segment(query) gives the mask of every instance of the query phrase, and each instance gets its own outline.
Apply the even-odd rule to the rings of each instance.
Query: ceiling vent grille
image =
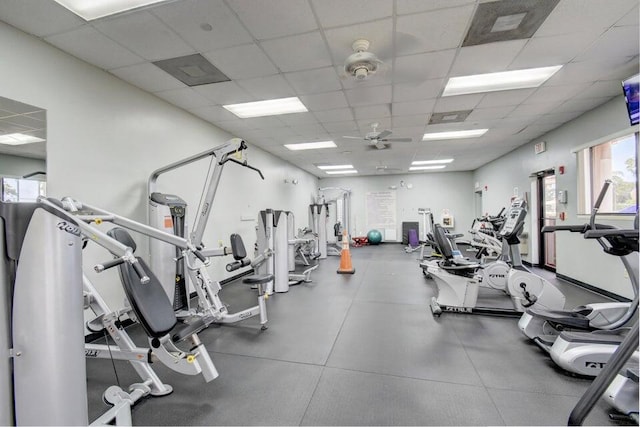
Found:
[[[186,56],[174,58],[153,62],[153,64],[187,85],[190,86],[196,86],[222,82],[231,81],[223,72],[218,69],[200,54],[194,54]]]

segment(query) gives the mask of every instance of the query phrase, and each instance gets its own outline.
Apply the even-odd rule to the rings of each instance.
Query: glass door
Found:
[[[556,190],[556,178],[553,172],[548,172],[539,178],[540,195],[540,230],[545,226],[551,226],[556,224],[557,207]],[[556,265],[556,248],[555,233],[542,233],[539,240],[541,244],[540,253],[542,258],[541,266],[550,270],[555,271]]]

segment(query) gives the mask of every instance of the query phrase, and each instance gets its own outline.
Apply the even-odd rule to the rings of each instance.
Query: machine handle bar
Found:
[[[245,258],[245,259],[238,261],[233,262],[226,265],[226,271],[231,272],[247,266],[251,265],[251,261],[249,259]]]
[[[236,163],[242,166],[253,170],[257,172],[263,180],[265,179],[263,174],[262,173],[259,169],[248,164],[246,161],[242,162],[238,160],[228,157],[219,163],[223,164],[229,161]]]
[[[106,270],[119,265],[125,262],[125,261],[121,256],[120,258],[116,258],[100,264],[95,265],[94,270],[98,273],[100,273]]]
[[[205,263],[207,262],[207,258],[198,250],[194,250],[193,253],[201,262]]]
[[[146,284],[150,282],[150,278],[146,275],[146,273],[136,258],[130,262],[133,268],[140,279],[141,284]]]
[[[125,262],[130,262],[134,270],[140,279],[141,283],[145,284],[149,283],[150,279],[142,267],[139,263],[137,259],[129,260],[125,259],[125,257],[120,257],[105,262],[97,265],[93,268],[98,274],[106,270],[122,264]]]

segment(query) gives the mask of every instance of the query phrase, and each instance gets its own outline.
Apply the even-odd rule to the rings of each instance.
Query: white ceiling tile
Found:
[[[400,102],[415,101],[431,99],[438,97],[441,93],[444,86],[445,79],[436,79],[432,80],[428,80],[418,84],[414,83],[401,83],[393,85],[393,103]]]
[[[510,106],[517,105],[521,103],[532,94],[534,93],[535,89],[521,89],[517,90],[502,91],[487,93],[480,102],[477,107],[481,108]]]
[[[373,105],[357,107],[353,108],[356,120],[365,119],[379,117],[388,117],[391,115],[390,106],[389,104],[383,104],[379,105]]]
[[[315,30],[317,27],[315,19],[307,0],[272,0],[266,1],[244,0],[228,0],[228,4],[233,8],[247,29],[253,34],[256,39],[261,40],[297,34]]]
[[[510,118],[533,118],[541,115],[550,113],[552,111],[562,103],[562,101],[556,101],[549,103],[522,104],[515,108],[507,117]]]
[[[345,94],[349,102],[350,107],[357,106],[379,104],[390,103],[392,98],[392,85],[387,85],[385,86],[378,86],[374,88],[360,88],[345,90]]]
[[[245,119],[240,119],[233,115],[236,118],[233,120],[215,121],[215,125],[226,131],[233,134],[238,135],[245,131],[251,129],[246,122],[245,124]]]
[[[421,114],[426,116],[432,112],[435,105],[436,99],[431,99],[422,101],[400,102],[392,102],[392,115],[395,116],[408,115],[412,115]]]
[[[630,11],[622,18],[616,22],[615,26],[638,26],[640,22],[640,13],[637,6]]]
[[[391,16],[393,12],[393,2],[386,0],[312,0],[313,7],[323,28],[335,27],[370,21]]]
[[[373,130],[373,124],[377,122],[377,130],[380,131],[386,129],[391,129],[391,117],[376,117],[374,118],[368,118],[364,119],[356,120],[360,129],[362,136],[364,136],[364,134]]]
[[[579,32],[587,28],[608,28],[621,18],[635,6],[637,5],[637,0],[562,0],[558,4],[536,32],[534,36],[542,36],[562,34],[567,34],[573,32]]]
[[[421,115],[400,116],[396,116],[392,117],[393,128],[395,129],[399,127],[407,127],[424,126],[428,123],[428,119],[427,115]]]
[[[21,30],[37,36],[42,37],[66,31],[83,25],[87,23],[64,7],[53,1],[44,1],[4,0],[0,2],[0,20],[5,22]]]
[[[348,120],[350,121],[323,123],[323,127],[325,128],[327,132],[342,132],[359,131],[357,123],[352,120]]]
[[[472,122],[478,120],[484,120],[501,119],[505,117],[512,111],[515,109],[515,106],[508,106],[504,107],[477,108],[475,108],[469,115],[466,120]]]
[[[48,37],[45,40],[57,47],[85,61],[104,69],[111,69],[145,62],[143,59],[102,34],[90,26],[86,26],[67,32]]]
[[[251,79],[237,81],[238,85],[247,91],[251,95],[260,100],[280,98],[290,97],[295,95],[295,92],[281,75],[274,75],[272,76],[262,77]]]
[[[539,117],[533,124],[560,124],[565,123],[575,118],[581,114],[580,112],[568,112],[566,113],[562,113],[546,114]]]
[[[640,51],[639,37],[639,30],[637,26],[627,26],[623,27],[614,27],[608,30],[591,45],[588,50],[577,57],[575,61],[592,60],[601,60],[611,57],[613,58],[621,56],[633,56],[638,55]]]
[[[319,123],[315,116],[312,113],[307,112],[302,113],[284,114],[277,117],[287,126],[293,127],[302,125],[313,124],[317,124]]]
[[[509,65],[523,48],[528,40],[512,40],[507,41],[470,46],[460,48],[451,70],[450,76],[458,76],[497,72],[506,70]]]
[[[398,15],[411,14],[432,10],[451,7],[473,4],[477,0],[427,0],[429,1],[421,0],[397,0],[396,12]]]
[[[603,29],[586,28],[578,32],[553,36],[543,37],[535,37],[529,40],[525,47],[509,66],[509,69],[520,69],[545,66],[560,65],[567,63],[589,47],[602,33]]]
[[[575,93],[574,99],[591,98],[607,97],[611,97],[622,94],[622,86],[620,80],[608,80],[606,81],[599,81],[589,85],[583,90],[576,94]]]
[[[570,84],[589,82],[600,80],[609,80],[615,78],[618,69],[623,69],[626,62],[626,58],[617,58],[608,60],[594,60],[568,63],[564,66],[544,83],[548,86],[556,86]],[[617,77],[624,78],[629,76],[623,71],[623,74]],[[630,60],[635,65],[637,65],[637,58]]]
[[[583,91],[590,86],[590,83],[577,83],[579,84],[574,84],[559,86],[543,86],[537,89],[536,92],[529,97],[524,102],[524,104],[548,103],[551,102],[559,101],[563,102],[571,98],[575,95]]]
[[[323,40],[319,32],[313,32],[311,33],[261,42],[261,45],[267,54],[279,69],[283,72],[297,71],[330,66],[332,63]]]
[[[316,111],[313,113],[318,120],[322,123],[325,124],[333,122],[342,122],[346,120],[353,120],[353,114],[351,108],[339,108],[335,109],[322,111]]]
[[[283,127],[285,128],[274,128],[269,130],[269,135],[273,138],[275,139],[276,143],[281,144],[284,139],[292,138],[296,135],[291,128],[287,127]]]
[[[269,116],[265,117],[261,117],[247,118],[243,120],[250,129],[265,129],[278,128],[285,127],[285,124],[276,116]]]
[[[209,52],[204,55],[208,60],[232,80],[245,79],[273,75],[278,73],[278,70],[269,59],[256,44],[247,44],[245,45],[232,47]]]
[[[396,32],[403,35],[400,39],[401,43],[396,43],[396,53],[400,55],[441,50],[459,47],[464,37],[466,29],[475,7],[473,4],[459,7],[397,17]]]
[[[333,62],[337,65],[343,65],[347,57],[353,53],[352,45],[355,40],[360,39],[367,39],[370,43],[369,51],[373,53],[382,61],[389,62],[392,56],[393,40],[393,23],[392,19],[385,19],[377,21],[338,28],[325,30],[325,34]]]
[[[285,73],[285,77],[290,84],[295,90],[297,94],[301,95],[333,91],[342,89],[341,85],[335,70],[333,67],[326,67],[324,68],[289,73]]]
[[[93,26],[104,34],[145,59],[153,61],[183,56],[196,53],[194,49],[188,45],[166,25],[154,16],[147,12],[138,12],[96,22]]]
[[[152,13],[161,19],[188,43],[199,52],[206,52],[216,49],[252,42],[252,37],[243,27],[232,11],[226,6],[222,0],[188,0],[190,1],[171,2],[165,5],[161,5],[152,9]],[[211,27],[210,31],[205,30],[200,26],[207,24]]]
[[[485,95],[483,94],[472,94],[470,95],[464,95],[444,97],[438,98],[438,99],[433,110],[435,112],[446,112],[453,111],[470,110],[475,108]]]
[[[554,113],[585,112],[597,107],[610,100],[612,97],[601,97],[597,98],[590,98],[572,99],[565,102],[553,110],[553,114]]]
[[[212,102],[191,88],[187,87],[188,88],[174,89],[166,91],[156,92],[155,95],[166,100],[171,103],[182,108],[187,109],[202,107],[209,105]]]
[[[187,86],[181,82],[160,69],[151,63],[144,63],[142,64],[134,65],[110,70],[110,72],[123,80],[150,92],[154,92],[173,89],[182,88]]]
[[[300,96],[301,101],[307,108],[313,112],[338,108],[344,108],[348,107],[348,103],[343,91],[337,91],[331,92],[317,94]]]
[[[218,105],[222,105],[256,101],[257,99],[248,93],[235,82],[229,81],[231,82],[224,82],[198,86],[193,89]]]
[[[189,109],[190,112],[199,117],[203,119],[211,122],[218,123],[225,121],[230,121],[234,120],[240,122],[242,121],[235,115],[224,108],[219,106],[206,106],[202,107]],[[239,126],[243,128],[247,126]]]
[[[393,75],[393,79],[394,83],[419,82],[430,79],[434,79],[447,76],[449,70],[454,59],[456,49],[447,50],[399,57],[395,58],[395,67]]]

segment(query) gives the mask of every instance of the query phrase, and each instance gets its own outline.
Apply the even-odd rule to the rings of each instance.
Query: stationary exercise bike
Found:
[[[459,251],[454,251],[450,242],[441,226],[435,225],[434,238],[443,255],[443,259],[426,265],[427,272],[434,280],[438,289],[437,297],[432,298],[430,305],[433,315],[438,316],[445,312],[452,312],[472,314],[482,314],[515,317],[520,317],[526,307],[537,306],[555,309],[564,307],[565,297],[558,289],[541,277],[530,272],[522,263],[518,246],[520,242],[518,236],[522,231],[526,214],[526,201],[518,198],[513,201],[506,215],[506,219],[499,233],[505,245],[504,253],[508,253],[512,264],[506,271],[506,286],[503,291],[511,297],[513,308],[477,307],[478,290],[482,282],[482,276],[477,273],[482,265],[462,257]]]

